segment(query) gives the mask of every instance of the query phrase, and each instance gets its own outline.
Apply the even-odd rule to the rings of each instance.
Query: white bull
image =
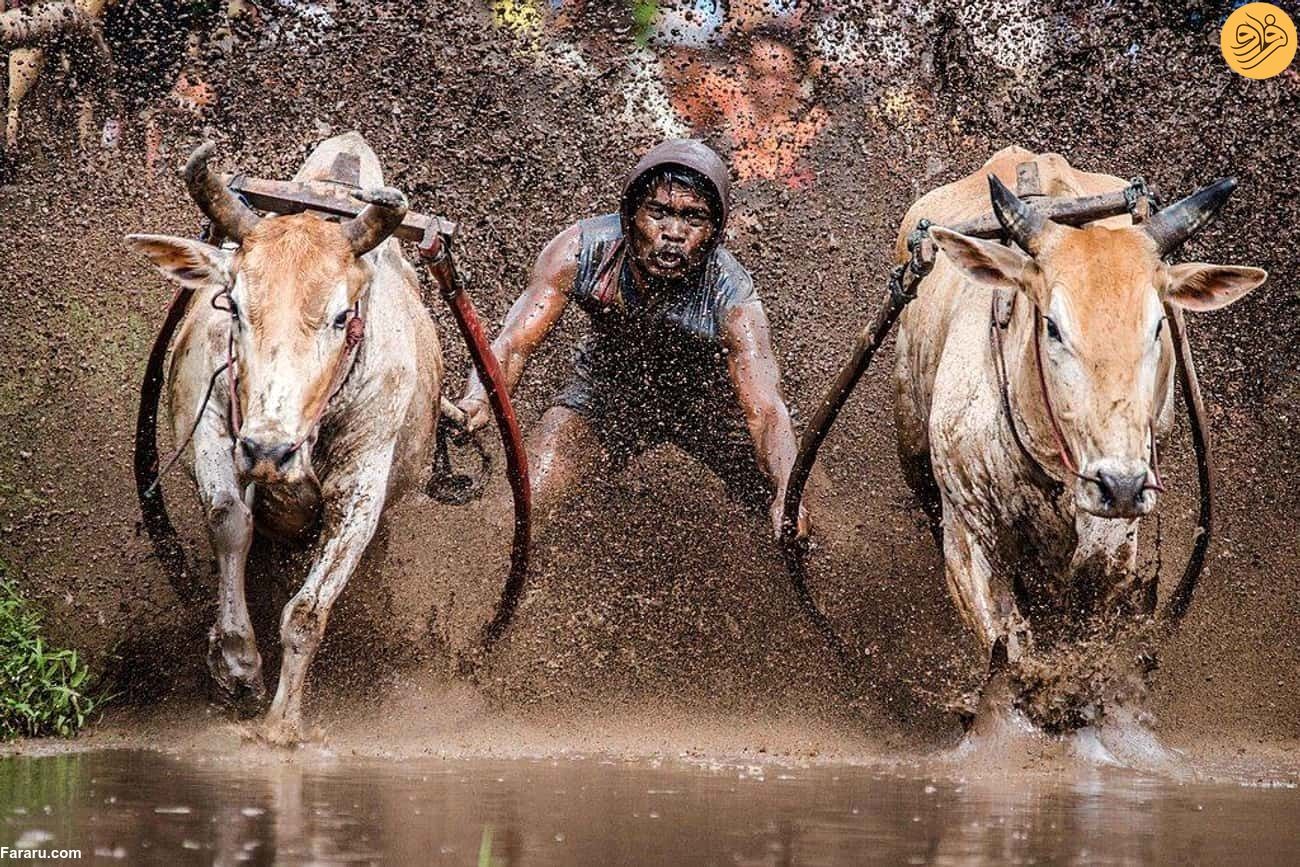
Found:
[[[261,217],[237,200],[206,166],[210,144],[197,149],[185,169],[189,191],[220,233],[239,244],[233,251],[178,237],[131,235],[129,241],[171,279],[198,291],[174,344],[167,388],[175,441],[183,441],[203,408],[185,460],[197,485],[220,575],[219,614],[210,635],[208,665],[216,680],[231,697],[262,697],[261,662],[245,602],[245,562],[256,531],[276,537],[316,538],[316,556],[309,573],[282,613],[280,631],[283,655],[278,688],[262,728],[265,739],[288,744],[300,739],[306,677],[332,608],[374,534],[385,506],[396,494],[426,480],[444,366],[434,325],[421,300],[417,276],[390,235],[406,214],[403,195],[385,187],[378,158],[360,136],[352,132],[319,144],[294,178],[298,181],[323,181],[340,153],[358,157],[366,210],[350,221],[336,224],[308,214]],[[205,405],[210,378],[230,358],[236,387],[218,387]]]
[[[941,531],[947,585],[962,617],[988,654],[1005,652],[1013,663],[1039,639],[1048,643],[1084,636],[1106,616],[1150,613],[1155,587],[1136,578],[1138,518],[1153,510],[1160,487],[1155,440],[1171,423],[1173,354],[1163,306],[1201,312],[1230,304],[1265,281],[1266,273],[1256,268],[1195,263],[1168,265],[1163,257],[1204,224],[1231,193],[1230,181],[1210,186],[1135,226],[1127,215],[1075,229],[1040,219],[1009,191],[1019,162],[1036,162],[1044,194],[1071,197],[1118,191],[1127,185],[1121,178],[1075,170],[1060,156],[1009,148],[994,155],[980,171],[926,194],[908,210],[896,253],[905,260],[907,233],[923,217],[942,227],[977,217],[993,205],[1016,246],[971,238],[936,226],[929,233],[939,250],[933,269],[900,319],[895,380],[899,449],[906,476]]]

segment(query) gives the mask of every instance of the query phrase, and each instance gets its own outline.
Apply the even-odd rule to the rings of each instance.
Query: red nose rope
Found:
[[[360,314],[359,298],[345,327],[345,345],[337,361],[325,398],[319,402],[310,422],[299,439],[292,444],[289,453],[291,455],[297,452],[308,438],[314,434],[327,407],[343,386],[355,360],[356,352],[364,336],[365,321]]]
[[[1033,340],[1037,380],[1045,411],[1049,421],[1058,458],[1068,473],[1081,480],[1095,484],[1104,489],[1101,479],[1081,473],[1072,451],[1066,441],[1051,398],[1046,379],[1041,337],[1044,316],[1035,304],[1033,328]],[[1043,479],[1058,487],[1062,484],[1052,476],[1029,450],[1020,433],[1012,412],[1009,385],[1002,336],[1003,326],[998,322],[997,295],[993,295],[993,312],[990,317],[990,328],[997,355],[996,366],[1002,400],[1002,408],[1016,445],[1023,456]],[[1143,490],[1166,491],[1160,475],[1155,421],[1148,420],[1148,440],[1149,460],[1154,482],[1143,486]]]
[[[1045,366],[1042,356],[1040,332],[1043,326],[1043,318],[1040,309],[1035,305],[1034,314],[1033,339],[1038,382],[1042,398],[1051,427],[1058,454],[1067,471],[1076,477],[1085,478],[1079,471],[1072,452],[1066,442],[1054,409],[1048,389],[1045,376]]]

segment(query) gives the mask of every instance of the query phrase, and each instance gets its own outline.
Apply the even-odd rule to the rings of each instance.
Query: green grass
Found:
[[[75,650],[52,648],[41,635],[42,614],[13,584],[4,566],[0,562],[0,741],[19,737],[55,736],[74,737],[99,710],[106,698],[96,692],[86,664]]]

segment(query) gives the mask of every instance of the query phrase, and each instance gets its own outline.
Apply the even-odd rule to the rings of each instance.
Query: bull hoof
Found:
[[[1018,758],[1043,746],[1046,742],[1046,735],[1022,711],[1015,707],[1008,691],[996,690],[991,695],[987,687],[978,708],[971,718],[963,736],[955,751],[957,758],[976,754],[988,757],[1003,755],[1009,758]]]
[[[1138,771],[1182,780],[1193,778],[1197,775],[1182,753],[1164,745],[1156,734],[1137,714],[1126,708],[1110,708],[1100,723],[1080,730],[1073,735],[1073,746],[1076,756],[1095,763],[1118,766]]]
[[[961,716],[965,733],[955,752],[955,756],[959,758],[975,754],[983,756],[1018,756],[1045,743],[1047,737],[1016,705],[1016,698],[1010,678],[1006,641],[1003,637],[994,645],[990,666],[990,673],[981,691],[975,707]]]
[[[303,741],[303,732],[300,725],[284,719],[267,719],[255,730],[254,735],[257,741],[266,745],[279,748],[290,749],[298,747]]]
[[[208,666],[211,674],[225,698],[238,708],[247,711],[253,710],[265,700],[265,689],[262,676],[262,662],[251,634],[223,633],[214,628],[209,636]]]

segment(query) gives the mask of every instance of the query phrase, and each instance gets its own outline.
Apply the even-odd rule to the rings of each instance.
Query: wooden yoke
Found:
[[[342,188],[351,187],[358,190],[356,169],[346,160],[336,158],[329,181],[289,182],[249,177],[243,174],[222,176],[228,187],[255,209],[281,214],[312,212],[324,217],[345,219],[357,216],[366,205],[345,193]],[[441,217],[408,211],[402,223],[393,233],[396,237],[426,247],[432,247],[439,236],[454,237],[458,227],[456,223]]]

